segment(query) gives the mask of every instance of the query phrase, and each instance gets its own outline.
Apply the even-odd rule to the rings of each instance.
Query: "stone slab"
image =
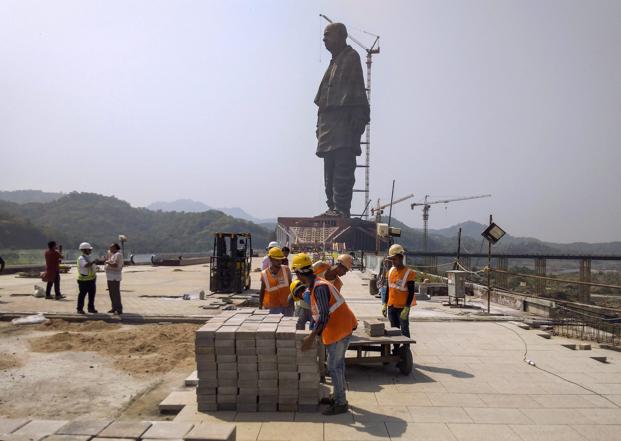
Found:
[[[200,423],[194,426],[190,432],[183,438],[186,441],[234,441],[236,438],[236,428],[234,424],[220,423]]]
[[[65,435],[53,434],[55,435],[46,436],[45,441],[88,441],[93,437],[86,435]]]
[[[159,408],[160,412],[179,412],[187,405],[194,402],[196,399],[196,395],[195,391],[190,389],[186,391],[173,391],[159,404]]]
[[[151,424],[150,422],[140,421],[115,421],[103,430],[99,435],[100,438],[125,438],[136,439],[140,437],[146,430],[150,428]]]
[[[198,385],[198,375],[197,371],[193,371],[185,380],[185,386],[190,387],[194,387]]]
[[[53,434],[67,423],[67,420],[32,420],[20,428],[14,431],[11,435],[17,437],[25,437],[37,441],[49,435]]]
[[[146,438],[157,439],[170,439],[172,438],[181,439],[195,426],[189,422],[156,421],[154,421],[152,425],[142,436],[143,440]]]
[[[59,435],[75,435],[96,436],[108,426],[112,423],[112,420],[88,420],[86,419],[82,420],[74,420],[66,424],[55,432]]]
[[[97,438],[92,438],[91,441],[135,441],[135,438],[109,438],[95,437]]]
[[[30,421],[30,419],[24,418],[0,418],[0,434],[8,434],[13,432],[17,430],[22,427]]]

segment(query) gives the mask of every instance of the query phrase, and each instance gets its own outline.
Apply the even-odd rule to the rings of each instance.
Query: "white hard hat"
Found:
[[[277,241],[273,241],[269,243],[267,247],[268,250],[275,247],[279,247],[279,243]]]
[[[90,243],[86,242],[82,242],[79,246],[79,250],[92,250],[93,248]]]
[[[397,255],[405,255],[405,251],[403,247],[401,245],[397,244],[393,244],[389,249],[388,255],[389,257],[393,257]]]

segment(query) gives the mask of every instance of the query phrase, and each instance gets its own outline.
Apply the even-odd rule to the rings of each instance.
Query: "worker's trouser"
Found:
[[[409,338],[410,337],[409,322],[409,317],[405,320],[401,319],[400,315],[404,308],[395,308],[391,306],[388,306],[387,311],[387,315],[392,327],[397,327],[401,329],[401,334]]]
[[[312,313],[310,309],[304,308],[297,305],[295,307],[295,316],[297,317],[296,330],[304,330],[307,322],[313,323]]]
[[[332,344],[325,346],[328,356],[328,371],[332,380],[333,388],[333,396],[336,405],[343,405],[347,403],[346,396],[345,362],[345,355],[352,335],[350,335]]]
[[[324,157],[324,177],[325,191],[327,199],[326,203],[330,209],[335,209],[345,214],[349,215],[350,211],[354,182],[355,184],[356,155],[351,149],[345,148],[341,148],[334,151],[328,152]]]
[[[120,285],[120,281],[114,281],[108,280],[107,282],[109,294],[112,307],[110,308],[120,314],[123,312],[123,307],[121,301]]]
[[[96,292],[96,280],[90,280],[88,281],[78,281],[79,289],[78,299],[77,304],[77,310],[82,311],[84,307],[84,301],[87,294],[88,294],[88,312],[96,310],[94,304]]]
[[[46,291],[46,297],[52,296],[51,295],[52,286],[54,287],[54,291],[56,296],[59,297],[61,296],[60,287],[60,273],[57,272],[53,280],[51,280],[47,282]]]

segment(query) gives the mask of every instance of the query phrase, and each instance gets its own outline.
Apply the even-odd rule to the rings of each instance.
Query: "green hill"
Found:
[[[78,193],[74,192],[48,203],[28,203],[19,205],[0,201],[0,211],[5,212],[9,223],[14,230],[21,225],[28,225],[28,220],[36,227],[31,238],[26,238],[25,234],[21,234],[7,246],[18,248],[43,247],[48,239],[34,233],[35,230],[40,232],[63,243],[66,248],[76,248],[81,241],[89,241],[99,250],[117,240],[118,234],[125,234],[128,238],[127,248],[137,253],[166,252],[206,252],[212,249],[213,233],[225,231],[236,232],[250,232],[253,237],[253,244],[256,249],[264,247],[269,242],[272,233],[266,229],[251,222],[234,218],[216,210],[211,210],[200,213],[156,212],[143,208],[135,208],[128,203],[113,197],[108,197],[90,193]],[[9,243],[6,233],[0,230],[0,243]]]
[[[35,202],[44,203],[56,200],[64,196],[64,193],[49,192],[45,192],[38,190],[17,190],[13,191],[0,191],[0,200],[21,204]]]

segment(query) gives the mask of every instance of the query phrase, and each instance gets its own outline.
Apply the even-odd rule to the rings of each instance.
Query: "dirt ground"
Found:
[[[54,320],[45,324],[26,326],[16,326],[9,323],[0,323],[0,415],[8,417],[36,416],[42,418],[102,417],[167,419],[159,415],[158,404],[174,389],[183,387],[183,380],[194,368],[194,333],[198,324],[169,324],[123,325],[95,321],[76,323]]]

